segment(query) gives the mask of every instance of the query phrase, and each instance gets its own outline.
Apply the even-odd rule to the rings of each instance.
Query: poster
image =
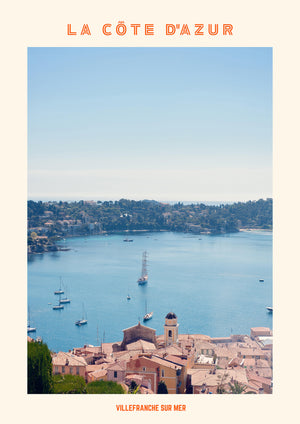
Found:
[[[260,420],[274,418],[281,415],[285,405],[291,410],[295,408],[296,378],[292,371],[286,372],[282,366],[287,354],[285,342],[294,343],[298,288],[294,282],[296,277],[297,249],[293,240],[297,238],[297,209],[296,182],[298,178],[297,151],[297,103],[299,63],[297,55],[296,2],[290,1],[283,7],[268,1],[243,4],[234,1],[216,2],[212,5],[189,2],[182,4],[152,2],[146,6],[136,2],[115,2],[111,5],[95,2],[78,5],[71,2],[43,4],[31,1],[25,4],[17,2],[4,6],[6,18],[2,28],[3,66],[1,71],[2,113],[4,117],[3,130],[4,153],[2,159],[3,199],[7,199],[12,207],[2,206],[2,221],[11,225],[4,225],[3,255],[7,258],[4,265],[4,280],[10,281],[10,290],[5,292],[5,299],[18,290],[18,301],[4,307],[5,315],[12,317],[12,327],[8,338],[10,347],[17,342],[22,348],[12,349],[10,361],[19,367],[5,367],[3,376],[6,382],[4,394],[12,421],[17,422],[25,415],[33,421],[38,421],[42,415],[44,421],[51,422],[58,413],[61,420],[71,418],[76,422],[86,419],[120,419],[124,421],[140,420],[193,419],[200,415],[215,422],[241,420],[252,422],[258,414]],[[26,396],[26,345],[23,341],[23,326],[20,322],[26,321],[26,260],[25,247],[26,243],[27,155],[27,47],[129,47],[271,47],[273,51],[273,184],[275,238],[274,243],[274,303],[279,311],[274,315],[275,343],[275,355],[274,378],[274,395],[255,398],[214,397],[183,399],[187,406],[186,411],[178,412],[155,412],[156,416],[116,411],[116,398],[107,395],[104,402],[101,398]],[[107,35],[99,30],[106,24],[117,24],[122,22],[141,25],[134,36],[135,27],[131,27],[131,33],[123,34],[120,26],[120,34]],[[208,33],[208,24],[219,24],[220,34],[215,36]],[[203,34],[195,34],[203,23],[206,30]],[[170,34],[166,35],[166,24],[170,25]],[[223,25],[232,25],[224,29]],[[6,394],[16,392],[14,396]],[[232,35],[226,32],[232,30]],[[165,402],[160,398],[159,403]]]

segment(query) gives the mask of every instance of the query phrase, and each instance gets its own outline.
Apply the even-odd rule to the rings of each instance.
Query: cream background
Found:
[[[183,2],[166,0],[138,1],[61,1],[20,1],[2,2],[1,45],[1,159],[2,285],[2,329],[1,346],[2,369],[1,393],[3,422],[41,422],[48,423],[68,421],[75,423],[87,421],[121,420],[125,422],[181,421],[188,420],[215,423],[225,422],[260,423],[277,419],[295,421],[299,386],[299,368],[297,362],[299,343],[296,324],[298,316],[299,275],[297,266],[299,262],[298,193],[299,169],[298,159],[299,127],[299,56],[297,22],[299,9],[296,1],[289,0],[282,2],[256,0],[248,1],[221,0],[208,2],[187,0]],[[275,336],[274,357],[274,394],[262,396],[159,396],[143,397],[113,396],[30,396],[26,395],[26,342],[25,331],[27,307],[26,302],[26,211],[27,190],[26,147],[26,63],[27,47],[34,46],[263,46],[273,47],[274,61],[274,236],[274,332]],[[66,37],[67,22],[77,27],[87,22],[91,29],[107,22],[115,23],[121,19],[128,23],[154,23],[156,27],[164,28],[165,23],[233,23],[234,37],[164,37],[160,36],[144,37]],[[187,403],[187,412],[141,413],[116,412],[115,403],[134,403]]]

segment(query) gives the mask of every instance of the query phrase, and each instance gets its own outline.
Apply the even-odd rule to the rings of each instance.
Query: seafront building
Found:
[[[212,338],[206,335],[198,334],[180,334],[177,317],[174,312],[170,312],[165,316],[164,334],[157,336],[155,330],[139,323],[129,328],[123,330],[123,340],[115,343],[103,343],[99,346],[86,345],[82,347],[75,348],[71,351],[54,353],[52,358],[53,368],[53,374],[70,374],[83,376],[87,382],[101,380],[120,382],[124,388],[129,388],[132,381],[139,385],[141,393],[156,394],[161,380],[166,384],[169,394],[206,394],[229,393],[272,393],[272,332],[269,328],[261,327],[250,329],[250,335],[234,335],[222,338]]]

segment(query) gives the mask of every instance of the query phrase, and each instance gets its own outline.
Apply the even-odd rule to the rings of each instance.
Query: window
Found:
[[[169,330],[168,333],[168,337],[172,337],[172,330]]]
[[[62,366],[62,372],[64,375],[65,371],[65,366]]]
[[[55,366],[55,374],[58,374],[58,366]]]
[[[74,368],[70,367],[70,371],[69,371],[71,375],[73,373],[73,369]]]
[[[117,378],[117,371],[114,371],[114,378]]]
[[[76,374],[79,375],[79,367],[76,367]]]
[[[165,375],[164,369],[162,369],[161,372],[161,377],[164,377]]]
[[[146,371],[146,367],[143,367],[143,371],[145,372]]]

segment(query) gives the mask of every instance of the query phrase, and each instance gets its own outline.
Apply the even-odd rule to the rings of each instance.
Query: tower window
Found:
[[[172,330],[169,330],[168,333],[168,337],[172,337]]]

